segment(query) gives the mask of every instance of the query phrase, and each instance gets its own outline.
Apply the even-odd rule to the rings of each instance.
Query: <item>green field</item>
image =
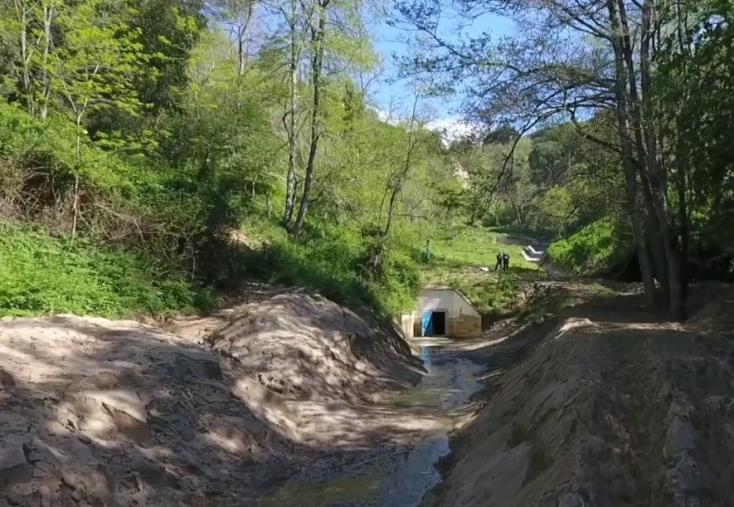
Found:
[[[502,244],[500,234],[481,228],[460,228],[435,234],[431,242],[432,260],[423,266],[421,273],[423,286],[438,286],[454,288],[464,294],[481,313],[492,315],[505,315],[518,310],[522,304],[521,295],[524,285],[545,277],[544,271],[535,264],[527,261],[522,256],[522,246]],[[497,253],[507,252],[511,259],[509,272],[493,272]],[[489,272],[482,271],[482,267],[489,268]]]

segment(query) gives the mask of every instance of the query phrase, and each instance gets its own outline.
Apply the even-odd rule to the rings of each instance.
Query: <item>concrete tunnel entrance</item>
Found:
[[[400,321],[400,327],[406,338],[425,337],[473,338],[482,334],[482,319],[481,315],[466,298],[463,294],[453,289],[447,288],[427,288],[421,291],[417,307],[413,312],[402,315]]]

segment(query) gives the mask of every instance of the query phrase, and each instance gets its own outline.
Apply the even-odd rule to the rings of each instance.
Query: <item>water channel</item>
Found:
[[[311,480],[307,477],[295,476],[273,495],[260,501],[258,505],[264,507],[277,506],[281,507],[300,506],[358,507],[369,506],[392,507],[410,507],[419,505],[423,495],[440,482],[440,475],[435,467],[440,458],[449,453],[449,433],[454,420],[452,416],[469,403],[471,395],[481,388],[478,378],[483,366],[464,358],[452,348],[450,339],[424,339],[417,343],[426,373],[418,384],[410,389],[391,395],[387,402],[392,407],[404,411],[407,418],[412,413],[431,414],[442,423],[413,438],[410,445],[381,446],[346,457],[334,458],[332,463],[314,463],[314,469],[321,469],[319,479]]]

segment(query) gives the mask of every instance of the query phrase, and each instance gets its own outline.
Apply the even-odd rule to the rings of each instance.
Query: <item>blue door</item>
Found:
[[[433,312],[429,311],[422,314],[422,336],[427,337],[433,336],[434,332],[433,325]]]

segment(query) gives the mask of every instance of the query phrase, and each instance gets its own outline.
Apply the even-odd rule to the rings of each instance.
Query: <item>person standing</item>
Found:
[[[509,268],[510,257],[507,253],[503,253],[502,258],[503,270],[508,272]]]
[[[503,260],[503,254],[498,252],[496,258],[496,264],[494,270],[496,272],[502,268]]]

